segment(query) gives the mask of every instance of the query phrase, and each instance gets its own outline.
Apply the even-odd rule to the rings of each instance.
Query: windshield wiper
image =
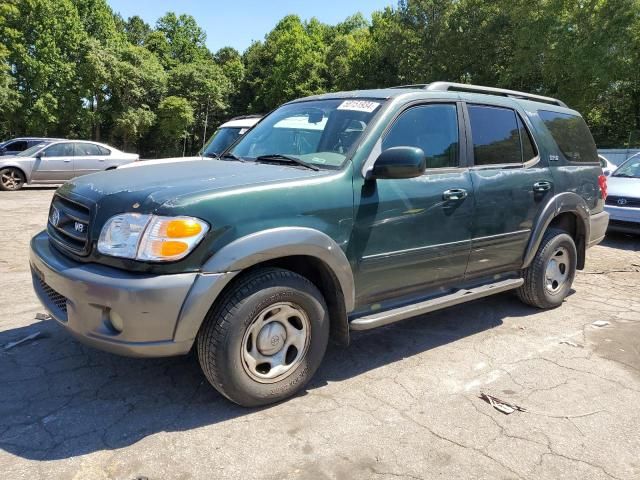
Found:
[[[218,158],[223,159],[227,158],[236,161],[243,162],[243,163],[247,161],[237,156],[232,153],[226,153],[218,157]]]
[[[256,157],[256,162],[273,162],[271,161],[279,162],[290,163],[298,165],[319,172],[320,168],[314,165],[308,163],[295,157],[287,155],[277,154],[269,154]]]

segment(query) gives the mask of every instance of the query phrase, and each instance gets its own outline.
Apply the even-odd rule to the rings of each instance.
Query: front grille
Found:
[[[91,212],[89,207],[63,197],[55,195],[50,207],[48,225],[48,231],[49,235],[57,245],[83,256],[89,254],[89,230],[91,218]]]
[[[627,197],[621,196],[611,196],[611,195],[607,197],[606,202],[607,205],[621,207],[640,208],[640,198]]]
[[[47,307],[52,310],[53,315],[65,321],[66,321],[67,317],[67,301],[66,297],[65,297],[54,290],[48,285],[38,276],[37,280],[40,287],[42,291],[47,298],[48,299],[48,303]]]

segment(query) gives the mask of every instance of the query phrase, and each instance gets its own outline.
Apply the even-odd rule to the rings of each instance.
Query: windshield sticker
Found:
[[[363,100],[345,100],[336,110],[343,110],[358,111],[362,112],[371,113],[380,105],[380,103],[371,101]]]

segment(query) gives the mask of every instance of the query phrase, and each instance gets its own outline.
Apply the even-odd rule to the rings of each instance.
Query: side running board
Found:
[[[483,285],[472,289],[462,289],[451,294],[418,303],[405,306],[394,309],[367,315],[357,318],[350,322],[350,329],[357,331],[367,330],[379,327],[424,314],[491,295],[520,287],[525,281],[521,278],[519,279],[509,279],[490,284]]]

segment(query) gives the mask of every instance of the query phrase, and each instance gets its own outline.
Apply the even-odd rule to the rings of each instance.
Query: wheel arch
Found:
[[[568,232],[574,239],[578,255],[577,267],[579,270],[584,269],[587,240],[590,234],[589,209],[584,199],[580,196],[572,192],[564,192],[551,198],[542,211],[534,225],[524,257],[523,269],[528,267],[532,262],[546,232],[550,228],[559,228]]]
[[[346,346],[349,342],[348,313],[354,309],[355,301],[355,287],[352,269],[346,256],[336,242],[327,235],[317,230],[301,227],[283,227],[255,233],[238,239],[220,249],[203,265],[200,286],[197,281],[190,296],[209,298],[209,309],[213,306],[228,288],[232,287],[234,279],[249,271],[265,267],[276,267],[289,270],[308,278],[323,294],[329,310],[331,322],[331,338]],[[178,322],[175,338],[194,338],[201,324],[196,325],[191,321],[182,323],[182,317]],[[214,287],[208,287],[207,279],[217,275],[224,275],[224,284],[216,283]]]

